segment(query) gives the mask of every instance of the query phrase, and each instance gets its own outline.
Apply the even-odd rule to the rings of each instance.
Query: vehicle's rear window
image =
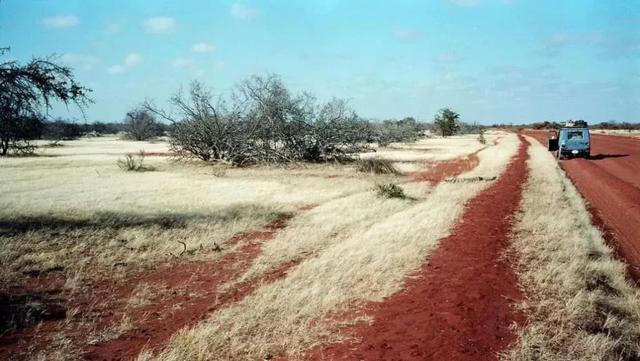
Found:
[[[569,140],[582,140],[584,136],[583,133],[583,131],[579,130],[581,131],[568,131],[567,138]]]

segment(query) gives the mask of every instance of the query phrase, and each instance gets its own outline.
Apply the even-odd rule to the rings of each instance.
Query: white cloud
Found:
[[[79,68],[85,70],[91,70],[99,63],[99,59],[96,57],[91,55],[87,55],[75,53],[65,53],[60,57],[60,61],[70,66]]]
[[[192,63],[191,59],[186,58],[182,57],[177,57],[172,61],[172,65],[176,68],[186,68],[191,66],[193,64]]]
[[[148,18],[144,23],[145,30],[150,33],[154,33],[159,34],[172,32],[176,26],[176,22],[174,18],[168,17],[154,17],[152,18]]]
[[[107,69],[108,73],[114,75],[123,73],[125,70],[125,68],[121,65],[113,65]]]
[[[474,7],[479,5],[481,1],[482,0],[447,0],[450,2],[454,4],[455,5],[463,7]]]
[[[138,65],[142,63],[142,58],[136,53],[130,53],[125,57],[124,64],[127,67],[133,67]]]
[[[243,20],[252,20],[256,18],[260,15],[260,10],[257,8],[238,3],[234,3],[231,7],[230,12],[231,16]]]
[[[216,50],[216,48],[213,44],[201,42],[202,43],[197,43],[192,46],[192,50],[195,52],[200,53],[208,53],[212,52]]]
[[[108,73],[114,75],[121,74],[130,69],[141,64],[142,62],[142,57],[138,54],[133,52],[126,55],[124,59],[122,64],[117,64],[110,67],[107,70]]]
[[[44,18],[42,21],[43,25],[50,28],[68,28],[73,27],[79,24],[79,20],[78,17],[71,15],[64,16],[56,16]]]

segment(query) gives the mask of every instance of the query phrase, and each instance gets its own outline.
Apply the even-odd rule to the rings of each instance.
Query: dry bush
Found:
[[[483,145],[487,143],[486,139],[484,135],[485,131],[483,128],[480,128],[479,131],[478,139],[479,143],[483,144]]]
[[[413,142],[424,136],[424,132],[427,127],[424,123],[417,122],[414,118],[410,117],[399,120],[386,120],[381,123],[371,123],[370,128],[371,138],[378,143],[381,147],[387,146],[392,143],[403,142]]]
[[[280,78],[274,75],[263,77],[253,76],[241,83],[229,97],[214,99],[213,95],[203,84],[192,82],[188,97],[177,95],[170,100],[179,116],[174,116],[149,104],[145,105],[148,110],[173,123],[173,129],[170,135],[171,148],[176,154],[186,157],[193,157],[206,161],[217,161],[240,165],[260,163],[287,163],[299,161],[318,162],[352,160],[356,154],[366,148],[367,135],[367,123],[361,120],[345,101],[334,99],[322,105],[317,104],[312,96],[306,93],[295,95],[290,92]]]
[[[408,198],[404,192],[403,188],[393,183],[386,183],[384,184],[376,184],[375,189],[378,195],[379,196],[385,198],[396,198],[403,199]]]
[[[396,175],[401,174],[394,166],[392,161],[387,159],[375,158],[370,158],[368,159],[362,159],[358,161],[356,167],[357,171],[365,173],[382,174],[391,174]]]
[[[154,171],[155,169],[154,167],[146,165],[144,163],[145,156],[144,151],[140,151],[137,155],[129,153],[124,156],[124,158],[117,159],[117,164],[119,168],[125,171],[132,171],[139,172]]]
[[[125,138],[131,140],[140,141],[149,140],[163,134],[164,132],[161,125],[156,120],[152,113],[145,109],[133,109],[127,113],[124,123],[126,129]]]

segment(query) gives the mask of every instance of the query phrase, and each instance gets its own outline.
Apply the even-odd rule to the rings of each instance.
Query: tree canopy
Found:
[[[24,143],[39,136],[42,128],[44,114],[51,109],[53,102],[57,101],[67,105],[74,105],[83,110],[92,101],[88,96],[91,90],[80,85],[75,79],[71,69],[55,63],[52,58],[35,58],[26,64],[20,64],[16,61],[8,61],[0,63],[0,155],[6,155],[10,148],[21,149]],[[7,50],[0,50],[0,56],[5,54]]]
[[[460,115],[449,108],[442,108],[436,115],[434,119],[434,123],[441,133],[443,137],[454,135],[460,128],[459,119]]]

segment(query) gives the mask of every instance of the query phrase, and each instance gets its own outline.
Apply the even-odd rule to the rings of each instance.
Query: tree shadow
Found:
[[[0,217],[0,237],[12,237],[34,231],[41,231],[59,233],[74,230],[90,229],[117,230],[135,227],[150,227],[155,226],[165,229],[185,228],[190,221],[206,221],[216,223],[222,223],[231,222],[255,213],[269,212],[269,210],[249,205],[242,205],[233,207],[224,208],[212,213],[138,214],[123,212],[99,212],[87,218],[67,218],[56,216],[41,215],[35,216]]]
[[[12,331],[39,323],[39,322],[49,320],[58,320],[66,318],[67,310],[64,304],[65,300],[55,295],[56,290],[31,293],[8,294],[0,292],[0,336]]]
[[[588,159],[593,160],[600,160],[608,158],[617,158],[626,157],[630,155],[628,154],[605,154],[599,153],[601,154],[592,155],[588,157]]]

